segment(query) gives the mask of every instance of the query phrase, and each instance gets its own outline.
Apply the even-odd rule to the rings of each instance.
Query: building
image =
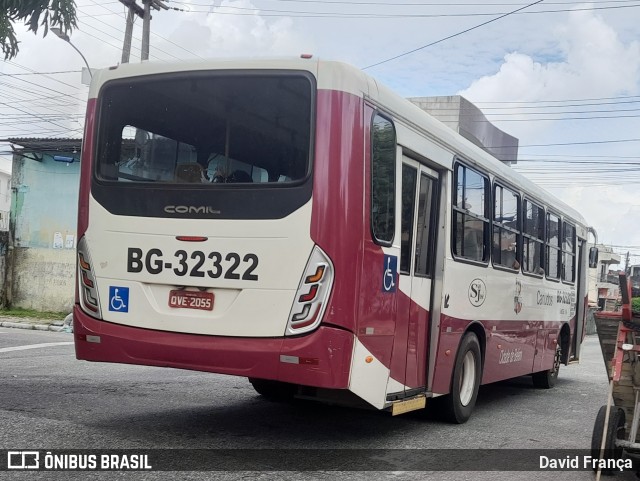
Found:
[[[11,173],[0,169],[0,232],[6,232],[9,228],[9,218],[11,202]]]
[[[435,97],[419,97],[407,99],[446,125],[505,164],[510,165],[517,163],[518,147],[519,143],[518,139],[501,130],[489,122],[480,109],[463,97],[459,96],[439,96]]]
[[[74,303],[75,287],[75,251],[81,139],[18,138],[10,140],[13,149],[10,206],[10,217],[8,235],[0,249],[5,258],[4,272],[0,272],[2,302],[5,306],[18,307],[43,311],[70,312]],[[0,199],[3,194],[2,183],[0,179]]]
[[[614,252],[612,248],[602,245],[597,245],[598,251],[598,264],[597,268],[589,268],[589,304],[593,306],[597,306],[599,310],[614,311],[620,294],[618,274],[618,270],[611,267],[621,262],[621,256]]]

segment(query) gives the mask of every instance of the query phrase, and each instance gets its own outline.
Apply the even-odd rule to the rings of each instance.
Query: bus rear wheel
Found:
[[[292,400],[297,391],[297,385],[277,381],[251,378],[249,380],[256,392],[265,398],[271,401],[275,401],[279,402]]]
[[[549,389],[555,386],[558,377],[561,361],[561,349],[559,343],[556,348],[553,365],[551,369],[535,373],[532,374],[533,383],[536,388],[545,389]]]
[[[445,417],[449,422],[460,424],[465,423],[470,417],[475,405],[480,385],[482,369],[482,364],[480,347],[478,339],[476,335],[469,332],[463,338],[460,344],[456,357],[450,393],[442,399]]]

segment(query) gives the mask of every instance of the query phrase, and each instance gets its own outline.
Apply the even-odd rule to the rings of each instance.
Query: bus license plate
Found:
[[[169,296],[169,307],[176,308],[198,309],[203,310],[212,310],[214,302],[214,294],[210,292],[200,291],[171,290]]]

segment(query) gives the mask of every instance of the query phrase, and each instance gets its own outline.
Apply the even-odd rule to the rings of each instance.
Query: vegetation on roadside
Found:
[[[69,35],[73,29],[77,28],[76,3],[72,0],[0,0],[0,49],[4,55],[4,60],[10,60],[18,54],[19,44],[13,24],[26,24],[29,30],[35,34],[41,26],[44,32],[42,36],[46,36],[51,27],[59,27],[64,35]]]
[[[640,297],[637,297],[632,299],[632,311],[640,313]]]
[[[63,320],[70,313],[66,312],[43,312],[30,309],[14,308],[10,309],[0,309],[0,317],[6,316],[7,317],[32,318],[40,319]]]

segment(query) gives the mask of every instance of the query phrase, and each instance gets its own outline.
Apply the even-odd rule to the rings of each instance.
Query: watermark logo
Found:
[[[39,469],[40,465],[39,459],[40,453],[37,451],[7,451],[7,468],[9,469],[22,470]]]

